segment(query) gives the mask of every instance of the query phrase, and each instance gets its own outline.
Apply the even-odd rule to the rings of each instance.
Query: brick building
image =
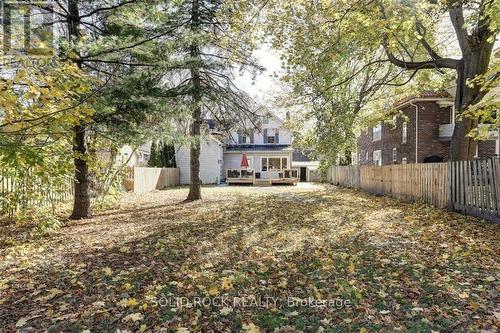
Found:
[[[397,103],[395,107],[399,111],[390,123],[384,122],[375,127],[364,130],[358,138],[357,145],[357,156],[354,156],[353,162],[363,165],[379,165],[398,164],[433,161],[448,161],[451,138],[453,131],[455,117],[452,97],[446,93],[433,93],[423,93],[419,96],[407,98]],[[499,156],[500,144],[498,133],[491,133],[490,140],[486,141],[480,141],[477,146],[476,157],[483,158]]]

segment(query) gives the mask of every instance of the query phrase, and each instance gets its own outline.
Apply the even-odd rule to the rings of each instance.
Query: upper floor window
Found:
[[[263,142],[269,144],[275,144],[279,143],[279,130],[277,129],[274,130],[264,129],[263,134]]]
[[[373,128],[373,141],[376,141],[381,140],[382,134],[382,126],[383,125],[379,124],[377,126]]]
[[[397,148],[393,148],[392,154],[392,158],[394,163],[397,162]]]
[[[243,131],[239,130],[238,133],[238,144],[243,144],[247,142],[247,138],[245,133]]]
[[[408,133],[407,128],[408,130],[407,126],[407,122],[405,122],[403,123],[402,132],[402,143],[405,144],[407,143],[407,135]]]
[[[242,130],[239,130],[238,133],[238,144],[244,144],[253,143],[253,132],[249,133],[246,132]]]

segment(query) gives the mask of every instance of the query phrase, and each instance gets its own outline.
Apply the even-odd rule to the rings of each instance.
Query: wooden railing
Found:
[[[499,180],[500,168],[500,163],[498,159],[491,159],[487,160],[480,160],[437,163],[376,166],[331,166],[329,178],[333,184],[354,188],[359,188],[371,193],[390,196],[407,201],[421,201],[439,208],[449,208],[470,215],[481,217],[494,222],[500,222],[500,184]]]
[[[227,169],[226,177],[232,179],[230,178],[237,179],[254,179],[255,177],[255,173],[253,170],[241,169]]]
[[[272,179],[298,179],[298,170],[296,169],[271,169],[267,172],[269,172],[269,178]]]

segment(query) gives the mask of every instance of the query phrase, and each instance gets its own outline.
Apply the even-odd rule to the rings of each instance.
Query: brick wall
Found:
[[[398,116],[395,123],[391,122],[386,122],[382,124],[382,133],[381,140],[373,141],[372,127],[362,132],[357,141],[358,149],[358,163],[362,165],[373,165],[373,152],[381,149],[383,165],[394,164],[401,164],[403,159],[406,158],[408,163],[415,163],[415,150],[416,130],[415,126],[416,122],[415,107],[407,104],[400,109],[401,113],[405,116]],[[435,101],[423,101],[414,103],[418,106],[418,163],[422,163],[426,157],[435,155],[441,157],[446,161],[449,157],[450,141],[441,140],[439,137],[439,124],[449,124],[451,121],[451,106],[441,108]],[[495,155],[495,141],[488,141],[484,142],[479,142],[479,157],[490,157]],[[407,121],[407,144],[402,143],[403,135],[403,123]],[[393,148],[396,148],[396,161],[393,161]]]
[[[496,143],[493,139],[488,141],[479,141],[478,144],[478,157],[483,158],[490,158],[495,156],[499,157],[496,154]]]
[[[451,114],[451,106],[442,108],[435,102],[421,102],[417,104],[419,108],[418,115],[419,119],[418,126],[419,126],[418,133],[419,137],[418,140],[419,144],[418,149],[418,163],[422,163],[426,157],[434,156],[438,156],[448,161],[450,145],[450,141],[442,141],[439,137],[439,125],[444,124],[449,124],[451,121],[450,112]]]

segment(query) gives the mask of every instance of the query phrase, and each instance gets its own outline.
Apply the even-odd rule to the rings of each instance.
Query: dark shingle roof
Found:
[[[309,156],[310,151],[309,149],[305,149],[295,148],[292,155],[292,160],[296,162],[308,162],[313,161]]]
[[[256,145],[252,144],[242,144],[240,145],[226,145],[226,151],[282,151],[290,148],[290,145],[278,144],[273,145],[271,144]]]

